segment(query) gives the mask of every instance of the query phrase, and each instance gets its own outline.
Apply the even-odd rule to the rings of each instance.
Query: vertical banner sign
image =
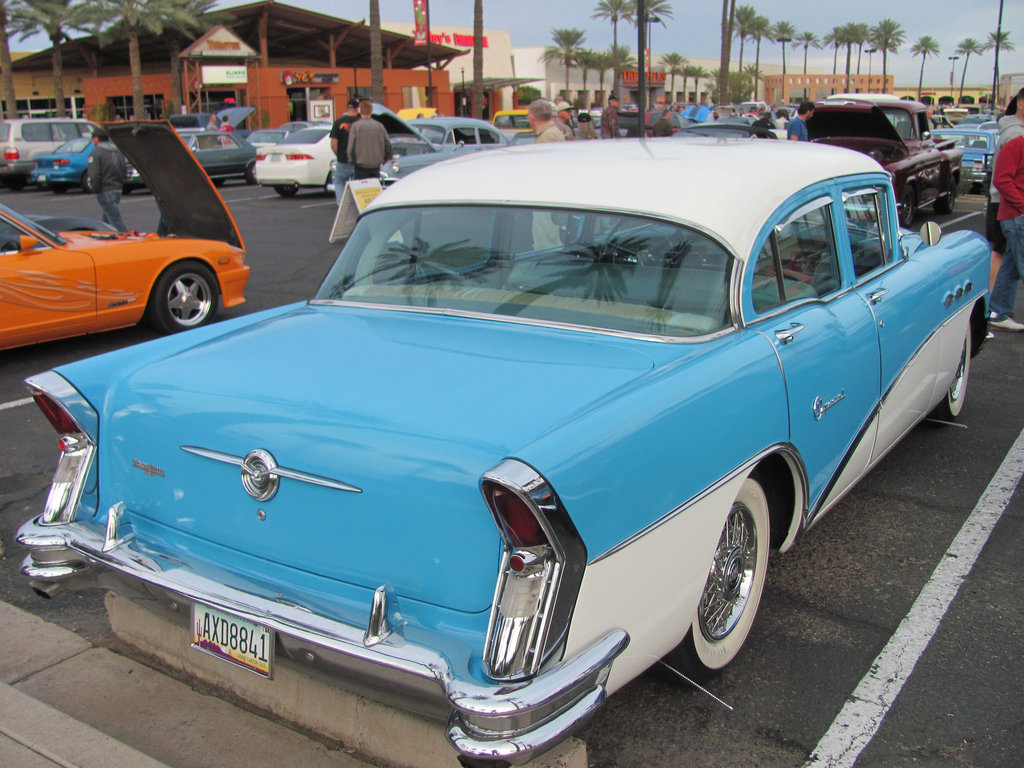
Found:
[[[415,22],[414,35],[414,45],[420,46],[428,44],[428,11],[427,4],[428,0],[413,0],[414,18]]]

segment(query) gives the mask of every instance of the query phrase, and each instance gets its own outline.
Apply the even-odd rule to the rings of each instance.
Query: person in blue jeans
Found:
[[[787,128],[787,139],[794,141],[810,141],[807,127],[807,123],[813,116],[815,103],[808,101],[804,101],[798,107],[797,113],[796,117],[791,120]]]
[[[95,148],[89,157],[87,170],[90,188],[96,190],[103,221],[113,226],[120,232],[128,231],[119,209],[123,188],[127,175],[126,161],[118,149],[110,142],[108,133],[102,128],[94,128],[92,135],[92,141]]]
[[[349,129],[359,118],[358,111],[359,99],[353,97],[347,102],[347,112],[334,122],[330,135],[332,148],[336,157],[336,161],[333,180],[336,203],[340,206],[346,183],[354,177],[355,169],[347,157]]]
[[[995,278],[990,299],[989,326],[994,330],[1017,332],[1024,331],[1024,325],[1013,317],[1018,285],[1024,266],[1024,163],[1021,159],[1020,142],[1024,140],[1024,88],[1007,105],[1006,114],[999,120],[991,191],[993,202],[997,201],[997,225],[1001,228],[1005,245],[1002,260]]]

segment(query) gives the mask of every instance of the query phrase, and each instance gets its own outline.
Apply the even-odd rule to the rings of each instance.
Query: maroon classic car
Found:
[[[883,95],[841,95],[828,98],[816,104],[813,117],[808,123],[808,131],[811,141],[855,149],[873,157],[892,174],[894,191],[899,205],[900,225],[909,229],[919,208],[931,203],[937,213],[949,213],[953,208],[960,178],[962,150],[954,147],[954,141],[934,141],[930,135],[931,128],[925,104]]]

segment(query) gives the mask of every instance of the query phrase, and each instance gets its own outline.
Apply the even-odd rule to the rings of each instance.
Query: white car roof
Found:
[[[884,171],[878,163],[864,154],[843,148],[800,142],[696,137],[683,139],[576,141],[497,149],[463,156],[424,168],[392,185],[372,203],[371,208],[411,204],[482,203],[566,206],[642,213],[686,222],[716,235],[741,258],[748,257],[759,229],[776,208],[801,189],[833,177]]]

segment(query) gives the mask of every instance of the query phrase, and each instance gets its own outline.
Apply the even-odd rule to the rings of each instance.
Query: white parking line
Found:
[[[948,227],[976,216],[980,216],[984,215],[984,211],[978,211],[974,212],[968,213],[959,217],[942,223],[942,227]]]
[[[300,206],[302,209],[308,208],[326,206],[331,206],[337,208],[337,203],[332,200],[330,201],[307,204]]]
[[[4,403],[0,403],[0,411],[10,409],[29,404],[33,402],[33,398],[28,397]]]
[[[850,697],[805,764],[804,768],[851,768],[881,726],[882,722],[944,618],[963,581],[972,569],[995,526],[1001,517],[1024,472],[1024,432],[1021,432],[980,499],[895,633]]]

